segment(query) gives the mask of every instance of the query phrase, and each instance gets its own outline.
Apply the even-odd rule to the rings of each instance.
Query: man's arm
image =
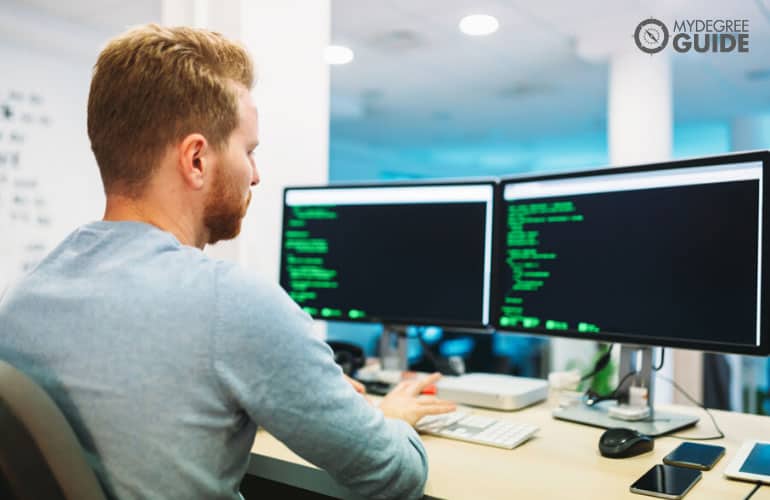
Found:
[[[339,367],[334,363],[331,349],[311,333],[312,319],[298,307],[277,285],[243,276],[237,269],[228,266],[217,287],[217,315],[213,343],[214,369],[226,396],[242,409],[257,423],[299,455],[327,471],[341,483],[370,498],[412,498],[421,496],[427,475],[427,456],[418,435],[407,421],[414,423],[421,415],[451,411],[452,405],[433,399],[417,399],[418,389],[413,383],[405,385],[393,395],[382,399],[383,410],[373,407],[345,380]]]

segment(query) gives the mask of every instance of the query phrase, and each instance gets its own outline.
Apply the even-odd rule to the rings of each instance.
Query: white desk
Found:
[[[683,441],[670,437],[656,438],[654,452],[627,459],[610,459],[600,456],[597,445],[603,429],[552,419],[550,412],[552,407],[548,402],[516,412],[497,412],[473,409],[477,413],[534,424],[541,428],[535,438],[512,450],[506,450],[430,436],[422,436],[429,456],[430,472],[425,492],[427,496],[450,499],[621,499],[625,498],[639,500],[645,497],[628,492],[630,484]],[[713,470],[703,472],[703,477],[685,498],[689,500],[743,499],[753,488],[754,484],[724,479],[723,471],[745,439],[770,439],[770,417],[765,417],[713,410],[714,416],[727,437],[709,443],[726,446],[727,452]],[[333,496],[356,498],[339,486],[326,474],[300,458],[266,432],[259,431],[252,447],[251,474]],[[700,416],[698,426],[679,433],[685,436],[709,436],[715,433],[709,417],[696,407],[666,406],[667,410],[690,413]],[[770,485],[764,485],[751,500],[770,500]]]

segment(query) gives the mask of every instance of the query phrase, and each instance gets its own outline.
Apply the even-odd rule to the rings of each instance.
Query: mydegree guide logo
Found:
[[[648,54],[656,54],[665,49],[671,40],[671,46],[676,52],[685,53],[692,51],[703,53],[711,52],[716,53],[749,53],[749,19],[694,19],[674,20],[673,30],[669,30],[666,24],[656,18],[649,18],[641,21],[637,26],[633,35],[635,43],[640,50]]]

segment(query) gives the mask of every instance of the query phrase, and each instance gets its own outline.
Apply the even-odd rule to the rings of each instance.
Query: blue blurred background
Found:
[[[644,8],[633,2],[586,2],[579,5],[568,2],[470,2],[464,1],[373,4],[351,0],[334,0],[332,41],[352,47],[357,58],[349,65],[332,67],[329,179],[334,182],[537,174],[612,166],[608,130],[612,64],[618,56],[618,40],[628,44],[641,11],[667,21],[684,17],[750,18],[750,54],[668,54],[670,69],[670,95],[660,97],[670,107],[671,159],[770,147],[770,95],[766,91],[770,75],[770,19],[766,2],[652,2]],[[409,361],[420,368],[428,367],[417,334],[440,354],[462,356],[470,369],[544,377],[549,369],[565,369],[549,364],[547,340],[519,335],[474,335],[431,328],[411,331]],[[735,374],[751,375],[741,395],[709,395],[708,379],[703,395],[711,405],[770,414],[767,382],[770,368],[766,359],[732,356],[729,362]],[[448,19],[458,18],[472,6],[501,20],[499,31],[481,40],[462,36]],[[375,354],[382,327],[329,323],[328,337],[361,344],[369,354]],[[587,367],[591,358],[577,356],[570,366]]]

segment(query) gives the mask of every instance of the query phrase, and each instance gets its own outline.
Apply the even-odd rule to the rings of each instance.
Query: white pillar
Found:
[[[670,159],[672,150],[673,122],[671,67],[669,58],[664,54],[649,55],[637,50],[613,55],[610,60],[608,94],[608,140],[610,161],[612,165],[620,165],[665,160]]]
[[[673,118],[671,62],[666,54],[649,55],[635,49],[612,54],[610,58],[608,94],[608,139],[610,163],[616,166],[666,160],[671,157],[673,137]],[[661,373],[682,383],[681,376],[674,369],[678,365],[689,370],[700,361],[700,354],[670,349]],[[674,391],[670,384],[660,380],[655,386],[655,403],[670,403],[673,399]],[[700,379],[689,378],[686,382],[688,392],[697,388],[697,395],[702,392]]]
[[[251,206],[243,223],[241,235],[232,242],[223,242],[206,249],[214,257],[237,261],[245,267],[273,279],[278,280],[282,197],[283,187],[292,184],[322,184],[328,180],[329,82],[329,70],[323,59],[323,50],[330,38],[330,0],[320,0],[309,2],[297,0],[226,0],[215,2],[208,0],[164,0],[162,10],[164,25],[191,25],[209,28],[241,41],[247,46],[256,64],[257,84],[253,92],[259,115],[260,143],[255,156],[261,179],[260,185],[254,189]]]

